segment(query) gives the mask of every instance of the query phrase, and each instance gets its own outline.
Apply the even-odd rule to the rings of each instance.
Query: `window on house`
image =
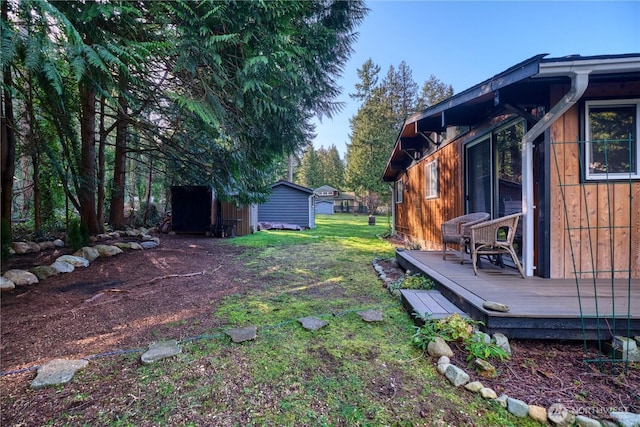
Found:
[[[395,182],[395,203],[402,203],[403,201],[403,195],[404,187],[402,179],[401,179]]]
[[[425,164],[425,181],[426,185],[425,190],[425,195],[427,199],[439,197],[438,192],[438,166],[437,160],[430,162]]]
[[[585,148],[586,180],[640,178],[640,172],[638,166],[640,159],[640,151],[638,146],[640,100],[622,101],[592,101],[586,103],[585,126]]]

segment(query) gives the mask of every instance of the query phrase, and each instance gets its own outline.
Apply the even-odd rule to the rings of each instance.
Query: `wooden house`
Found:
[[[296,225],[303,229],[310,228],[315,228],[314,194],[313,190],[284,180],[280,180],[272,185],[272,192],[268,199],[265,203],[258,205],[258,223],[274,223]]]
[[[343,192],[335,188],[328,185],[324,185],[314,190],[315,198],[315,213],[320,214],[349,213],[354,213],[358,212],[359,206],[353,193]]]
[[[488,212],[494,218],[518,212],[524,213],[518,229],[516,244],[526,275],[547,278],[640,278],[640,80],[640,54],[550,58],[545,55],[534,56],[405,120],[383,174],[383,180],[393,185],[392,215],[394,232],[431,249],[441,248],[441,222],[470,212]]]

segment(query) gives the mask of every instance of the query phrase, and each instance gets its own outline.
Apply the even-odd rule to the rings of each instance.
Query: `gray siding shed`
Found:
[[[272,193],[266,203],[258,205],[258,222],[273,222],[295,224],[305,228],[315,228],[315,221],[313,197],[313,190],[284,180],[281,180],[272,185]]]

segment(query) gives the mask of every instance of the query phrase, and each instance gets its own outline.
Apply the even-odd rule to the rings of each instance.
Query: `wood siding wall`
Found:
[[[236,203],[232,201],[227,202],[221,202],[220,207],[222,220],[237,220],[236,231],[236,236],[244,236],[252,233],[250,221],[250,207],[248,206],[237,207]]]
[[[273,191],[269,199],[266,203],[259,205],[258,212],[258,221],[263,222],[278,222],[296,224],[302,227],[312,227],[314,223],[310,211],[309,198],[312,194],[284,185],[278,185],[273,188]]]
[[[580,162],[582,162],[578,141],[585,137],[581,127],[581,103],[574,106],[552,125],[549,135],[553,144],[550,148],[550,175],[551,189],[550,212],[551,217],[550,230],[550,273],[552,278],[575,278],[574,271],[579,272],[577,278],[610,278],[612,270],[616,271],[613,277],[629,278],[629,263],[631,263],[631,278],[640,278],[640,181],[587,182],[581,182]],[[640,97],[640,82],[611,85],[591,84],[583,99],[601,99],[623,97]],[[568,91],[570,87],[558,85],[551,90],[551,105],[555,105]]]
[[[464,186],[463,176],[462,149],[461,143],[451,143],[426,157],[408,169],[403,181],[409,184],[404,186],[403,202],[396,204],[396,232],[402,235],[411,241],[418,242],[426,249],[437,249],[441,247],[441,234],[440,227],[442,222],[463,214],[464,208],[463,202]],[[431,199],[425,198],[425,165],[434,160],[438,160],[438,177],[439,197]]]

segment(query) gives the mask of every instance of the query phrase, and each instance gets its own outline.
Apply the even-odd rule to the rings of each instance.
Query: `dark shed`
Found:
[[[204,186],[172,186],[171,191],[172,219],[172,230],[176,232],[193,233],[203,233],[209,231],[211,227],[212,192],[211,188]]]
[[[315,228],[315,221],[313,197],[314,195],[313,190],[284,180],[281,180],[272,185],[272,193],[266,202],[258,206],[258,222],[265,222],[294,224],[304,228]]]

